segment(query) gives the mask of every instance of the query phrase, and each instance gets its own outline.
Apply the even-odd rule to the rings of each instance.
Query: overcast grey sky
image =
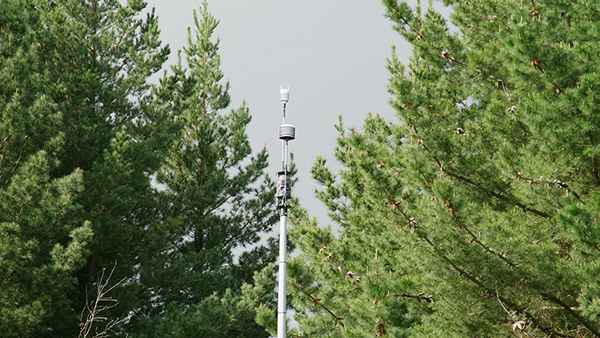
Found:
[[[278,138],[278,128],[281,123],[282,110],[279,98],[279,85],[289,83],[290,91],[286,122],[296,126],[296,140],[290,143],[290,149],[294,152],[298,168],[299,183],[293,191],[312,215],[317,217],[322,225],[329,223],[325,207],[314,197],[315,184],[310,175],[310,167],[318,155],[326,156],[331,168],[339,168],[333,156],[337,133],[334,128],[338,113],[342,114],[345,126],[360,126],[367,112],[379,113],[387,119],[396,121],[395,115],[388,103],[386,58],[390,55],[392,42],[397,46],[397,52],[407,61],[410,54],[410,46],[393,31],[390,22],[385,18],[383,5],[377,0],[208,0],[210,11],[221,22],[216,34],[220,39],[220,52],[223,72],[230,83],[234,108],[245,100],[253,117],[248,132],[253,147],[256,151],[266,145],[270,155],[269,175],[274,178],[281,165],[281,144]],[[155,6],[162,32],[162,40],[170,45],[174,55],[187,41],[187,27],[193,27],[193,10],[201,7],[201,0],[148,0],[149,9]]]

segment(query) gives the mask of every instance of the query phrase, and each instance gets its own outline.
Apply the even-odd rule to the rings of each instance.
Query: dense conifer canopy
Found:
[[[599,16],[595,3],[587,1],[446,1],[452,8],[452,24],[430,7],[413,7],[395,0],[386,0],[387,15],[397,30],[413,47],[413,55],[406,66],[392,54],[389,62],[391,102],[400,119],[391,123],[369,114],[361,130],[344,129],[340,122],[336,157],[344,167],[337,176],[328,169],[324,159],[318,159],[313,166],[313,176],[324,187],[318,193],[339,228],[338,234],[318,226],[301,212],[293,237],[302,252],[290,264],[290,288],[296,296],[292,303],[305,336],[384,337],[418,336],[431,337],[504,337],[509,336],[600,337],[599,327],[598,244],[600,240],[597,223],[599,198],[598,149],[598,37]]]
[[[275,259],[267,245],[256,244],[274,220],[273,194],[263,172],[267,164],[266,150],[253,154],[245,129],[251,118],[246,105],[228,112],[228,86],[219,68],[218,42],[212,36],[218,23],[202,5],[182,61],[154,87],[148,78],[162,68],[170,50],[160,42],[157,18],[142,0],[119,1],[115,0],[10,0],[0,3],[0,135],[0,337],[84,337],[125,334],[132,337],[219,336],[267,337],[267,332],[255,323],[256,308],[270,304],[273,281],[266,279],[272,269],[257,273]],[[255,276],[268,287],[251,286]]]

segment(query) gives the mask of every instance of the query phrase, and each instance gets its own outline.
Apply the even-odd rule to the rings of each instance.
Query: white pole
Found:
[[[289,88],[283,86],[280,91],[281,99],[283,106],[283,123],[280,129],[279,136],[282,141],[282,168],[280,174],[283,177],[278,177],[278,185],[276,194],[277,200],[277,207],[280,212],[280,231],[279,254],[278,299],[278,317],[277,338],[286,338],[286,270],[287,264],[286,260],[287,252],[287,198],[291,196],[290,191],[290,187],[287,186],[289,181],[288,176],[288,141],[295,139],[295,127],[285,124],[285,113],[286,105],[289,99]]]
[[[286,338],[286,270],[287,228],[287,211],[282,207],[280,218],[280,239],[279,262],[279,277],[278,300],[278,325],[277,338]]]

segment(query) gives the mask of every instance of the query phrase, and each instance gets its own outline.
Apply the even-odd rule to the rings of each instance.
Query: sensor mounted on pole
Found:
[[[282,85],[280,88],[280,98],[281,102],[285,104],[286,103],[289,101],[289,86],[287,85]]]

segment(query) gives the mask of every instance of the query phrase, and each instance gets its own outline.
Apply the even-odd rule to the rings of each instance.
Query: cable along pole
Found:
[[[295,139],[295,126],[285,123],[286,113],[286,106],[289,99],[289,86],[280,86],[280,97],[283,107],[283,122],[279,129],[279,137],[282,141],[282,165],[281,169],[278,173],[276,196],[276,204],[280,214],[280,231],[279,254],[278,301],[278,315],[277,338],[286,338],[286,273],[287,263],[286,259],[287,253],[287,222],[288,200],[291,196],[291,181],[289,176],[288,165],[289,151],[288,142]]]

